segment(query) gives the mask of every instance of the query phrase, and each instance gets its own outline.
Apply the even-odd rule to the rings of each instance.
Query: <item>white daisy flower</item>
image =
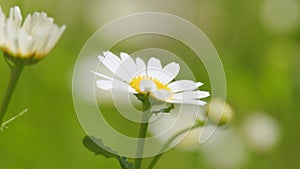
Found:
[[[154,98],[160,101],[169,103],[182,104],[204,105],[207,103],[199,99],[207,97],[210,95],[209,92],[203,91],[198,90],[198,87],[202,85],[203,83],[191,81],[192,80],[181,80],[173,81],[179,72],[180,68],[179,63],[172,62],[162,67],[161,62],[157,58],[151,57],[148,61],[146,66],[144,61],[138,57],[134,60],[126,53],[121,53],[120,58],[108,51],[107,52],[103,52],[103,56],[98,56],[100,62],[114,74],[114,77],[110,77],[104,74],[96,73],[99,77],[103,78],[103,80],[97,80],[96,83],[97,87],[104,90],[115,90],[122,91],[134,94],[148,94]]]
[[[8,55],[12,58],[29,59],[34,60],[39,60],[49,53],[54,46],[60,38],[64,31],[66,27],[65,25],[60,27],[53,22],[55,20],[52,18],[47,16],[47,14],[43,12],[35,12],[31,15],[27,15],[23,23],[22,22],[22,17],[21,12],[19,7],[17,6],[10,8],[10,13],[7,19],[0,6],[0,47],[3,52]]]

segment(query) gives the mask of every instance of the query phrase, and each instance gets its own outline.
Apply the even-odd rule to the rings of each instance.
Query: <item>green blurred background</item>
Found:
[[[91,35],[103,25],[122,16],[138,12],[153,11],[170,13],[186,19],[200,28],[211,40],[219,54],[225,69],[227,80],[227,99],[236,112],[234,121],[232,125],[243,136],[242,124],[246,117],[255,112],[265,112],[278,126],[278,139],[275,145],[267,151],[257,151],[253,149],[245,142],[244,159],[238,164],[230,166],[222,166],[217,168],[300,168],[300,143],[300,108],[299,104],[300,86],[300,0],[257,0],[251,1],[229,0],[168,0],[162,1],[156,0],[148,1],[102,0],[46,0],[40,1],[28,0],[24,1],[10,0],[2,0],[0,4],[5,13],[14,5],[20,5],[23,16],[36,11],[44,11],[54,18],[58,25],[66,24],[67,28],[62,38],[50,54],[44,60],[37,64],[26,68],[17,86],[6,116],[7,119],[28,107],[29,112],[19,119],[10,124],[8,129],[0,133],[0,169],[38,169],[42,168],[61,169],[79,169],[86,168],[93,169],[120,168],[115,160],[94,155],[83,147],[81,140],[85,134],[77,118],[72,101],[72,72],[78,55],[82,47]],[[175,148],[162,158],[156,167],[161,169],[170,168],[182,169],[207,168],[216,168],[206,157],[201,147],[192,151],[183,151]],[[138,49],[153,47],[167,49],[182,57],[193,54],[181,44],[164,38],[154,38],[159,43],[150,43],[144,46],[137,43],[139,38],[128,39],[130,45],[120,44],[114,48],[113,52],[125,51],[131,53]],[[0,93],[2,98],[9,78],[9,69],[4,60],[0,58]],[[195,73],[197,80],[210,84],[205,71],[188,62]],[[125,127],[120,123],[115,124],[131,132],[132,126]],[[108,104],[105,108],[106,112],[114,111]],[[220,157],[226,160],[226,156]],[[147,159],[145,164],[151,160]]]

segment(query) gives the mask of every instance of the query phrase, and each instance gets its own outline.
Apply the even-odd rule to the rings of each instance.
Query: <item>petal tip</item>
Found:
[[[103,56],[99,55],[98,54],[98,58],[100,62],[104,62],[103,61],[105,58]]]
[[[121,51],[120,56],[123,61],[128,59],[129,57],[130,59],[130,55],[128,53],[122,52]]]
[[[197,87],[199,87],[203,85],[203,83],[202,82],[198,82],[196,83]]]

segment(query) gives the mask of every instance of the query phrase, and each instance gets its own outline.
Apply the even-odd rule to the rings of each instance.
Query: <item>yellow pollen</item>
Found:
[[[140,82],[143,80],[150,80],[154,82],[156,86],[157,89],[164,89],[170,91],[171,91],[171,89],[167,87],[168,86],[164,84],[158,80],[152,77],[144,76],[138,76],[134,78],[133,78],[129,84],[130,84],[133,89],[134,89],[139,93],[143,93],[146,91],[141,91],[140,86]]]

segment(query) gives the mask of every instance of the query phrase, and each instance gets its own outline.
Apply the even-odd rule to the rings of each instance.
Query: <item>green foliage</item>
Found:
[[[108,147],[106,147],[103,143],[101,139],[98,139],[92,136],[85,136],[83,139],[83,143],[86,148],[91,151],[95,153],[95,155],[101,155],[107,158],[115,157],[117,156],[115,152],[114,152]]]
[[[133,169],[133,165],[131,162],[130,163],[126,157],[124,157],[120,156],[110,148],[105,146],[103,143],[104,142],[100,139],[98,139],[93,136],[85,136],[82,141],[83,143],[86,148],[94,153],[96,154],[94,155],[101,155],[107,158],[116,158],[119,162],[119,163],[122,168],[123,169]]]
[[[127,158],[125,157],[117,156],[119,157],[115,157],[118,159],[119,163],[122,168],[123,169],[133,169],[133,163],[129,162]]]
[[[142,102],[144,102],[148,100],[149,95],[147,94],[135,94],[135,95],[139,101],[140,100]]]

